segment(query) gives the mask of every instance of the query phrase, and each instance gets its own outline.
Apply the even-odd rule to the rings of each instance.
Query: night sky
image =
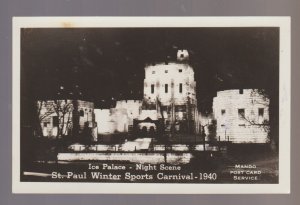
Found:
[[[21,103],[23,107],[37,99],[49,99],[65,97],[74,97],[92,101],[99,107],[112,107],[115,100],[124,99],[142,99],[143,93],[144,68],[146,64],[158,62],[172,61],[176,60],[177,49],[188,49],[190,56],[190,65],[194,68],[197,85],[197,95],[199,110],[206,112],[211,111],[212,99],[218,90],[234,88],[265,88],[271,98],[278,100],[279,68],[279,28],[273,28],[92,28],[72,28],[68,29],[63,28],[31,29],[22,29],[21,36]],[[61,85],[64,89],[60,89]]]

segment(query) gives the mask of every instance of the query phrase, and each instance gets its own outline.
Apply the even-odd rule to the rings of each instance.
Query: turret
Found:
[[[185,61],[189,60],[189,55],[187,50],[178,50],[177,55],[177,60],[180,61]]]

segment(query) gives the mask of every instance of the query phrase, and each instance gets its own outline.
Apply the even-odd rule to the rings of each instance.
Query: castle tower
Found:
[[[188,61],[189,59],[189,55],[187,50],[178,50],[177,55],[177,60],[180,61]]]
[[[144,91],[144,97],[143,110],[151,110],[156,109],[159,117],[164,119],[167,126],[169,125],[176,126],[176,130],[190,130],[187,132],[193,132],[198,131],[197,125],[195,124],[197,117],[197,113],[196,82],[194,76],[194,70],[188,63],[189,55],[187,50],[179,50],[177,53],[177,61],[165,63],[160,63],[148,65],[145,68]]]

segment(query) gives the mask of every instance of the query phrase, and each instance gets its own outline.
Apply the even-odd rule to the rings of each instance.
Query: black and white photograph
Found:
[[[13,187],[15,192],[28,193],[225,193],[284,193],[289,191],[289,150],[290,132],[289,127],[290,105],[289,18],[283,17],[185,18],[139,17],[39,18],[20,18],[14,19],[13,84]]]

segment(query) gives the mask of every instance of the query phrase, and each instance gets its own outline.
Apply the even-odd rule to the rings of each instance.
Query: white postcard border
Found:
[[[66,193],[87,194],[105,193],[114,194],[217,194],[265,194],[290,193],[290,121],[291,87],[291,50],[290,17],[13,17],[13,76],[12,80],[13,96],[12,102],[13,106],[12,119],[13,134],[12,139],[12,193],[55,193],[62,194]],[[21,182],[20,179],[20,36],[20,28],[80,28],[82,27],[86,28],[99,27],[280,27],[280,66],[279,99],[280,103],[279,108],[279,180],[279,184],[185,184],[151,183],[113,183],[63,182]]]

